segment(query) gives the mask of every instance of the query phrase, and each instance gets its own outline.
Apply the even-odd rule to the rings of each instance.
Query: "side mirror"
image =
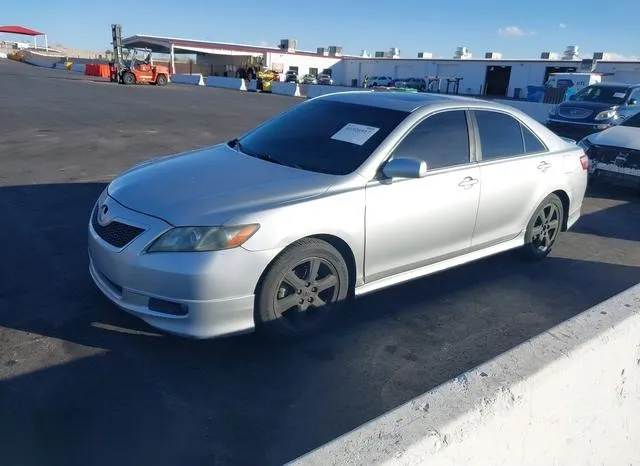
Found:
[[[636,105],[638,104],[638,100],[634,98],[632,100],[631,98],[628,102],[629,105]]]
[[[394,158],[387,163],[382,170],[383,174],[389,178],[421,178],[427,175],[427,165],[425,161],[416,158],[404,157]]]
[[[574,101],[576,98],[575,99],[575,94],[571,94],[573,95],[570,95],[568,100],[570,101]]]

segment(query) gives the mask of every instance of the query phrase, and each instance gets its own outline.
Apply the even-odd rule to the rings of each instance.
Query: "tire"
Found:
[[[546,258],[551,251],[562,229],[564,218],[564,208],[562,202],[558,196],[554,194],[550,194],[539,205],[532,216],[527,226],[525,237],[525,244],[522,250],[524,258],[528,260],[540,260]]]
[[[281,341],[290,341],[303,339],[324,330],[338,317],[349,295],[350,288],[348,268],[342,255],[332,246],[324,241],[310,238],[298,241],[284,251],[272,264],[264,275],[256,295],[255,319],[257,331],[268,338]],[[309,274],[315,265],[316,275],[313,279],[309,279]],[[324,304],[317,307],[318,300]]]
[[[159,86],[163,86],[167,85],[168,80],[166,75],[162,74],[161,74],[157,76],[156,83]]]
[[[123,75],[122,80],[123,84],[128,85],[130,85],[135,84],[136,80],[135,76],[133,73],[129,72],[125,72]]]

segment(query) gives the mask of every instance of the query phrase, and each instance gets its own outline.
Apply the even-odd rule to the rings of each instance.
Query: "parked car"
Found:
[[[600,83],[593,85],[587,86],[571,96],[568,100],[554,107],[548,117],[547,126],[559,134],[580,139],[589,134],[609,128],[618,124],[626,117],[640,110],[640,84],[631,85],[627,84]]]
[[[298,83],[298,76],[297,72],[292,70],[288,70],[285,74],[284,80],[285,82],[289,82]]]
[[[322,85],[333,85],[333,80],[331,76],[327,74],[319,74],[317,77],[317,84]]]
[[[389,86],[393,78],[388,76],[373,76],[368,79],[368,84],[370,87],[381,86]]]
[[[414,89],[418,91],[426,91],[427,84],[425,80],[421,78],[416,78],[410,77],[408,78],[400,78],[392,80],[389,84],[389,86],[399,88]]]
[[[112,302],[162,331],[201,339],[257,331],[277,339],[297,339],[313,334],[340,317],[349,299],[515,248],[526,258],[539,261],[550,253],[561,231],[571,228],[579,217],[587,183],[587,157],[579,146],[568,143],[519,110],[490,101],[433,94],[358,91],[328,94],[299,104],[233,140],[207,148],[148,161],[124,172],[110,183],[97,200],[88,223],[89,272],[97,286]]]
[[[578,144],[584,149],[590,160],[589,174],[595,179],[640,188],[640,112],[628,118],[617,126],[609,128],[601,132],[589,135],[581,140]]]
[[[317,84],[317,80],[315,76],[311,74],[307,74],[303,76],[301,81],[302,81],[303,84]]]

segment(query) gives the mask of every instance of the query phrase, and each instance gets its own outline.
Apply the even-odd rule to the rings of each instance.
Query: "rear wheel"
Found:
[[[545,258],[551,251],[562,228],[564,215],[562,202],[558,196],[554,194],[549,194],[538,207],[529,222],[525,235],[525,244],[523,248],[524,257],[530,260],[539,260]]]
[[[167,84],[168,80],[166,75],[162,74],[161,74],[157,76],[156,83],[159,86],[163,86]]]
[[[348,268],[341,254],[332,246],[324,241],[313,239],[303,239],[294,244],[277,258],[270,267],[263,279],[256,298],[256,322],[258,331],[273,339],[282,340],[296,340],[312,335],[327,327],[338,315],[348,295],[350,285]]]
[[[122,79],[123,84],[129,85],[134,84],[135,84],[136,81],[135,76],[133,73],[127,71],[127,72],[124,73]]]

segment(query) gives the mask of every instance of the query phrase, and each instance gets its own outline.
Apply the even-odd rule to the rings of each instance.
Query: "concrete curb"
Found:
[[[394,464],[410,465],[471,464],[504,465],[575,464],[630,464],[640,458],[640,385],[640,283],[482,365],[434,389],[289,463],[293,465],[355,465]]]

